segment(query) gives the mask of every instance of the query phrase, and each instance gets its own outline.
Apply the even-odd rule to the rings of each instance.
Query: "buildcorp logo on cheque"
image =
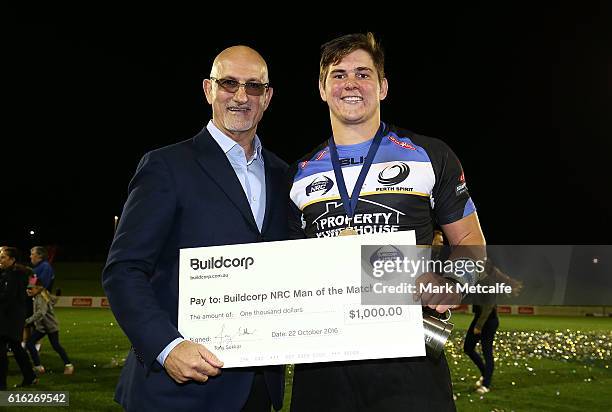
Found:
[[[190,265],[193,270],[198,270],[215,269],[235,267],[235,268],[242,267],[245,269],[247,269],[254,264],[254,257],[234,257],[236,258],[222,256],[217,258],[213,257],[205,260],[195,259],[197,258],[190,259]]]

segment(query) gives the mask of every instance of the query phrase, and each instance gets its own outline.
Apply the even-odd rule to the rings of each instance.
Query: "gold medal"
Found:
[[[355,229],[351,227],[348,227],[343,229],[339,232],[339,236],[347,236],[358,235],[358,233]]]

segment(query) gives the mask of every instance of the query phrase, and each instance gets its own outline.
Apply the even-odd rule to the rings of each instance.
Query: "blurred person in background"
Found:
[[[41,246],[36,246],[31,249],[30,259],[32,264],[32,271],[36,274],[37,278],[41,280],[42,284],[48,291],[52,292],[52,288],[54,283],[55,277],[54,271],[48,259],[48,252],[46,248]]]
[[[475,384],[477,393],[482,394],[489,392],[494,369],[494,340],[496,332],[499,327],[499,319],[497,314],[496,295],[479,294],[477,303],[472,306],[474,317],[466,334],[464,344],[464,351],[476,365],[481,373],[481,376]],[[521,292],[523,288],[523,282],[508,275],[495,265],[491,259],[487,259],[485,266],[485,280],[486,284],[493,285],[497,283],[506,284],[512,288],[511,296],[518,296]],[[483,357],[480,356],[476,350],[476,344],[480,341]]]
[[[499,321],[496,309],[496,305],[492,304],[484,305],[473,305],[474,318],[467,331],[464,343],[464,351],[480,370],[481,376],[476,383],[476,393],[483,394],[489,392],[494,368],[493,344],[495,334],[499,326]],[[480,340],[484,360],[480,356],[475,349],[478,342]]]
[[[74,373],[74,367],[70,361],[66,352],[59,342],[59,328],[57,319],[54,313],[54,305],[57,299],[55,296],[51,295],[43,285],[41,279],[36,279],[35,283],[32,283],[27,286],[27,295],[33,298],[33,304],[34,308],[33,315],[26,319],[26,324],[30,324],[34,326],[34,330],[26,345],[34,363],[34,370],[39,375],[45,373],[45,369],[41,364],[38,351],[35,346],[35,342],[47,335],[50,342],[53,348],[60,356],[64,363],[64,374],[70,375]]]
[[[13,353],[23,377],[21,384],[17,385],[23,387],[31,385],[37,382],[30,360],[25,351],[20,344],[21,336],[25,321],[26,303],[26,298],[25,290],[30,272],[27,267],[17,264],[18,250],[13,247],[3,247],[0,252],[0,390],[6,390],[7,386],[8,359],[6,351],[7,345]]]
[[[37,278],[41,281],[43,286],[51,293],[55,278],[54,270],[49,261],[49,254],[47,249],[42,246],[34,246],[30,251],[30,260],[32,265],[32,269]],[[31,327],[26,326],[24,329],[22,343],[22,347],[25,347],[25,344],[29,339],[33,331]],[[32,300],[30,298],[27,305],[27,313],[26,317],[32,316],[33,312]],[[40,352],[41,344],[38,342],[35,343],[36,350]]]

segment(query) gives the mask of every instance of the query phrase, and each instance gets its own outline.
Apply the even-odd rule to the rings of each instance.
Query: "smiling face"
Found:
[[[339,122],[346,125],[366,123],[370,122],[380,124],[380,101],[386,97],[388,86],[386,78],[379,81],[378,76],[372,58],[369,53],[359,48],[347,55],[339,62],[330,66],[324,82],[319,82],[320,97],[328,104],[333,122]]]
[[[218,82],[207,78],[204,82],[204,89],[207,101],[212,105],[213,123],[227,135],[235,140],[240,140],[245,137],[252,138],[255,134],[257,125],[261,119],[270,102],[273,92],[272,88],[267,88],[260,96],[248,95],[244,86],[240,86],[237,91],[231,92],[223,88]],[[215,60],[211,72],[211,77],[220,80],[230,79],[243,83],[251,82],[260,83],[268,83],[267,65],[261,56],[254,50],[244,46],[236,46],[227,49],[220,53]]]

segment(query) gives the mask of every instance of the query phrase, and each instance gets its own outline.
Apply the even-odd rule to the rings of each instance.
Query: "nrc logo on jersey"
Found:
[[[330,178],[326,176],[322,176],[313,180],[305,189],[306,196],[310,196],[310,194],[317,192],[324,191],[320,195],[324,195],[330,191],[334,187],[334,182]]]

